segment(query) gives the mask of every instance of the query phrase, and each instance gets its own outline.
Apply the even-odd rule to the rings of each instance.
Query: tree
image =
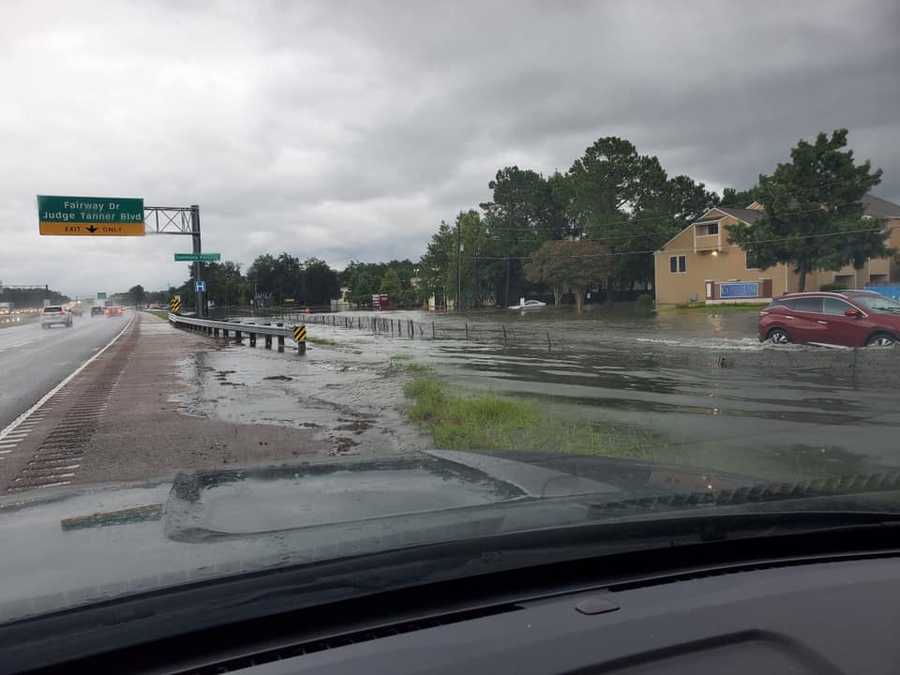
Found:
[[[569,226],[565,212],[564,194],[560,193],[558,181],[545,179],[541,174],[531,170],[523,170],[516,166],[500,169],[488,186],[492,191],[492,201],[480,204],[484,212],[485,234],[485,244],[489,241],[496,260],[487,263],[483,266],[485,274],[494,279],[495,297],[502,298],[503,304],[509,304],[509,298],[517,295],[521,285],[522,271],[519,259],[529,255],[545,241],[560,238],[568,232]],[[478,253],[484,256],[486,246]]]
[[[144,304],[145,296],[145,289],[139,284],[130,288],[128,292],[128,296],[132,305],[137,306],[141,306]]]
[[[433,235],[419,264],[420,289],[427,296],[434,295],[438,304],[444,304],[448,295],[448,289],[451,260],[455,261],[454,255],[456,243],[454,234],[446,222],[441,221],[438,231]]]
[[[799,276],[799,290],[805,290],[806,275],[816,269],[838,270],[849,263],[860,269],[868,258],[886,256],[892,252],[886,245],[886,234],[879,221],[865,217],[861,199],[871,188],[880,183],[881,169],[872,171],[869,160],[857,165],[854,161],[852,150],[843,151],[847,141],[847,129],[838,129],[830,135],[820,132],[813,143],[802,140],[791,151],[791,162],[779,164],[771,176],[760,175],[757,199],[765,208],[765,215],[752,225],[740,224],[729,228],[729,239],[753,255],[764,269],[778,263],[790,264]]]
[[[403,289],[399,275],[395,269],[388,269],[385,273],[381,280],[379,292],[387,294],[395,303],[402,292]]]
[[[340,291],[340,284],[338,273],[331,269],[325,261],[315,258],[308,258],[302,265],[302,287],[301,298],[303,303],[307,305],[328,305],[332,299],[338,298]]]
[[[758,186],[754,186],[746,190],[738,190],[734,188],[727,187],[723,189],[723,193],[720,201],[720,205],[726,207],[745,208],[757,200],[758,190]]]
[[[608,276],[610,269],[609,247],[603,243],[589,240],[577,241],[546,241],[531,258],[524,268],[530,280],[545,284],[553,290],[555,303],[558,304],[563,293],[570,288],[575,296],[576,309],[579,314],[582,312],[585,293],[593,284],[603,280]]]
[[[719,198],[704,186],[683,175],[670,179],[656,156],[640,155],[632,142],[616,137],[599,138],[567,172],[567,208],[573,231],[585,233],[588,238],[606,242],[613,253],[620,253],[612,261],[610,271],[612,284],[621,288],[652,281],[653,275],[651,251],[657,250],[691,220],[716,203]]]
[[[283,251],[277,258],[269,254],[258,256],[251,265],[247,273],[247,278],[254,289],[254,293],[260,296],[271,296],[273,304],[281,304],[288,298],[297,299],[302,296],[303,288],[302,269],[299,259]]]

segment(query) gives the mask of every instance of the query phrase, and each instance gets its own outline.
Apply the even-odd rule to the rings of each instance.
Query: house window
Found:
[[[696,235],[700,236],[713,235],[719,235],[719,226],[718,222],[713,222],[711,223],[703,223],[695,225],[696,231]]]
[[[686,272],[686,256],[670,256],[670,273],[682,273]]]

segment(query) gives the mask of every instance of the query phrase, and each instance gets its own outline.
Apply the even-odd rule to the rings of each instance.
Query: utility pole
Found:
[[[457,288],[457,311],[460,312],[463,310],[463,305],[461,293],[461,219],[457,219],[457,243],[456,266]]]
[[[198,254],[202,253],[199,211],[199,205],[191,205],[190,210],[191,218],[192,249],[194,254]],[[200,290],[201,274],[201,263],[197,259],[194,263],[195,291],[197,316],[201,318],[205,316],[204,299],[204,293]]]
[[[480,305],[480,287],[478,275],[478,257],[477,252],[473,256],[473,300],[474,306],[479,307]]]
[[[510,260],[509,256],[506,256],[506,279],[505,283],[504,304],[508,306],[509,304],[510,276]]]

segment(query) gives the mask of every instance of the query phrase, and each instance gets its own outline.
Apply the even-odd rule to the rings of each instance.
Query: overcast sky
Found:
[[[847,126],[855,153],[885,171],[878,195],[900,203],[900,3],[888,1],[549,2],[310,2],[15,2],[0,4],[0,280],[7,284],[44,283],[70,294],[123,290],[139,282],[151,290],[184,281],[185,265],[172,262],[173,252],[190,250],[190,237],[97,238],[39,237],[36,194],[143,197],[146,205],[200,205],[204,248],[247,265],[258,253],[286,250],[301,257],[317,256],[340,268],[350,259],[418,258],[439,221],[489,198],[487,184],[499,167],[513,163],[546,173],[564,169],[599,136],[616,135],[631,139],[642,153],[657,154],[671,175],[685,173],[717,190],[728,185],[746,187],[785,158],[791,145],[820,131]]]

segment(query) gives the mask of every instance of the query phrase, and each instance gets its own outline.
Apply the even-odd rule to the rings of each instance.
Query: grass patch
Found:
[[[319,346],[336,346],[339,344],[335,341],[327,338],[320,337],[316,337],[307,335],[306,341],[311,344]]]
[[[408,412],[410,418],[431,432],[436,448],[462,450],[530,450],[652,459],[657,440],[653,435],[636,429],[589,422],[562,419],[548,415],[535,402],[487,394],[467,396],[450,390],[444,383],[432,376],[416,377],[405,385],[404,393],[411,402]]]
[[[427,365],[411,361],[412,357],[405,355],[395,354],[390,357],[389,366],[392,369],[396,369],[414,376],[423,376],[433,374],[433,368]]]
[[[820,448],[794,447],[784,451],[766,450],[755,453],[724,451],[715,444],[685,444],[673,443],[654,433],[626,425],[567,419],[549,413],[538,403],[529,400],[486,394],[468,394],[452,389],[432,374],[415,378],[406,383],[404,392],[410,403],[407,412],[409,418],[431,433],[434,447],[443,449],[485,451],[501,454],[505,451],[538,451],[577,455],[635,459],[670,465],[679,465],[705,471],[724,471],[763,480],[795,480],[860,473],[861,469],[836,461],[833,452],[823,459]]]
[[[168,321],[168,312],[164,310],[144,310],[148,313],[160,319]]]

